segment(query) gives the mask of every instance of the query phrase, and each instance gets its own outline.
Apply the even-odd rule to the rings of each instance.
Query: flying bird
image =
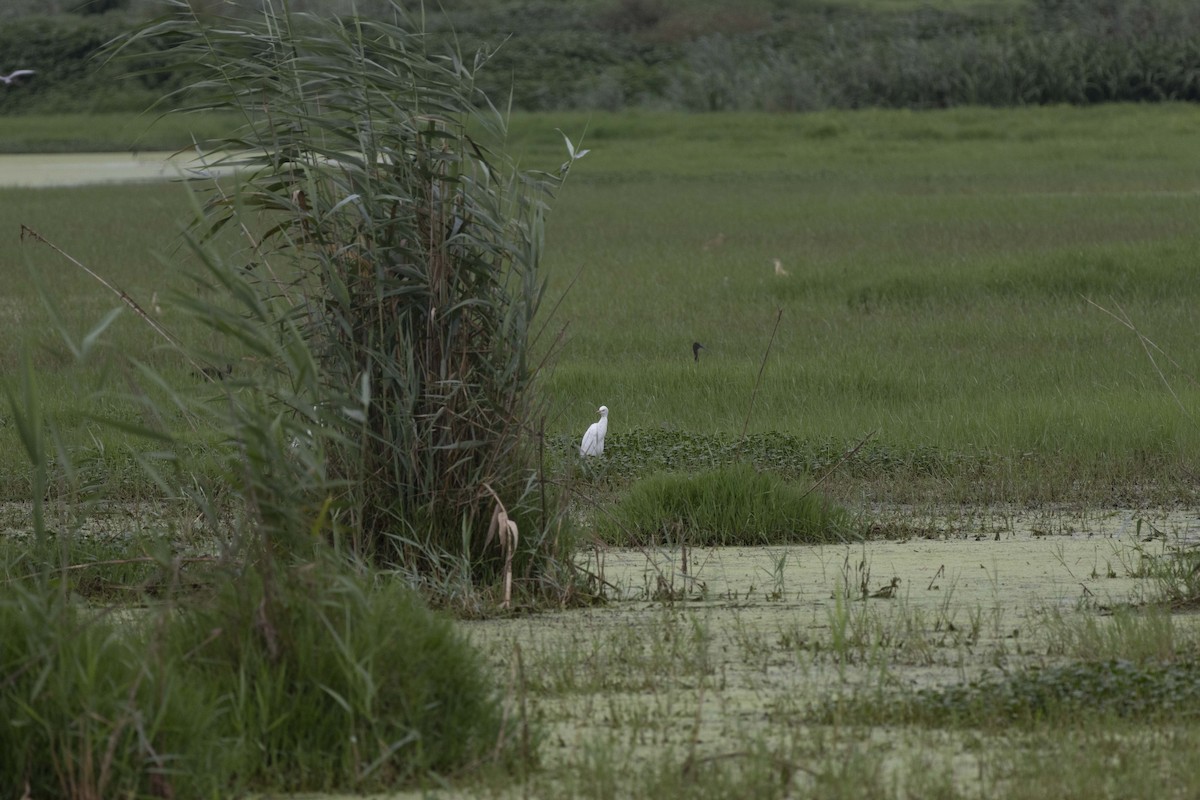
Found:
[[[773,260],[775,276],[787,277],[790,273],[783,267],[780,259],[776,258]]]
[[[694,359],[697,363],[699,360],[699,351],[703,349],[708,349],[705,346],[698,342],[693,342],[692,347],[693,352],[694,356]]]
[[[12,85],[18,79],[35,74],[35,71],[30,69],[18,69],[7,75],[0,75],[0,80],[7,86]]]
[[[580,455],[584,457],[603,455],[604,443],[607,430],[608,407],[600,406],[598,410],[600,419],[589,427],[583,437],[580,448]]]

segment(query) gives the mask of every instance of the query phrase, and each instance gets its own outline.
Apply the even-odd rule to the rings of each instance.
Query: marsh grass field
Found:
[[[1186,108],[1133,108],[958,111],[934,114],[876,113],[806,117],[727,117],[708,120],[635,119],[611,149],[604,119],[591,122],[590,184],[570,186],[556,212],[549,245],[555,278],[578,275],[561,308],[569,343],[548,385],[564,415],[567,430],[579,429],[591,407],[608,404],[613,439],[632,428],[738,435],[743,427],[777,311],[783,313],[749,421],[749,431],[779,431],[852,443],[874,429],[878,446],[902,453],[931,447],[948,457],[998,458],[1023,465],[999,478],[1001,492],[992,498],[950,476],[945,500],[1049,500],[1131,484],[1135,474],[1174,485],[1197,441],[1190,414],[1196,365],[1190,334],[1197,207],[1193,111]],[[1124,313],[1180,367],[1158,360],[1184,408],[1176,404],[1135,335],[1087,301]],[[690,358],[693,339],[706,345],[698,364]],[[791,274],[774,275],[774,257]]]
[[[705,468],[704,454],[749,434],[792,436],[772,466],[798,475],[828,462],[811,454],[839,452],[875,432],[859,458],[829,484],[847,497],[883,502],[1169,505],[1193,498],[1192,456],[1200,442],[1193,415],[1200,367],[1194,343],[1200,168],[1194,157],[1198,114],[1187,105],[926,112],[872,111],[802,115],[533,115],[515,119],[508,144],[527,168],[556,169],[562,158],[560,128],[591,149],[553,207],[547,237],[548,300],[540,346],[557,354],[542,380],[551,405],[545,428],[565,455],[600,403],[609,406],[613,469],[627,479],[657,467],[664,450],[691,453],[679,466]],[[19,240],[19,224],[28,225],[171,320],[172,292],[191,292],[177,238],[190,206],[179,183],[51,189],[2,189],[7,334],[0,361],[11,369],[23,343],[31,343],[38,377],[69,419],[97,401],[60,388],[94,385],[98,367],[76,368],[68,349],[57,343],[33,284],[51,285],[64,323],[78,340],[113,307],[115,297],[48,248]],[[155,336],[131,314],[122,315],[101,345],[155,357]],[[20,497],[20,470],[9,464],[0,476],[0,495]],[[1149,340],[1146,344],[1112,315],[1124,317]],[[707,347],[693,361],[692,341]]]
[[[1194,576],[1197,336],[1200,111],[1185,105],[926,112],[872,111],[796,115],[552,114],[517,116],[507,144],[526,168],[558,169],[563,130],[590,153],[576,165],[551,211],[546,244],[549,296],[540,349],[555,353],[545,374],[547,461],[579,490],[573,515],[585,532],[578,558],[610,596],[603,606],[463,623],[502,686],[506,716],[538,758],[451,785],[464,796],[693,797],[1192,797],[1200,784],[1193,663],[1199,642],[1192,615],[1166,601]],[[149,445],[96,419],[138,424],[139,408],[102,390],[122,367],[103,353],[137,353],[183,385],[213,392],[127,312],[90,345],[101,355],[80,366],[59,332],[80,347],[117,299],[49,248],[17,235],[25,224],[125,290],[166,325],[177,323],[173,293],[195,291],[177,235],[190,206],[182,183],[0,189],[0,263],[5,285],[0,361],[11,390],[27,347],[46,411],[63,445],[79,448],[75,471],[54,476],[52,492],[65,498],[102,495],[136,507],[157,499],[133,456]],[[864,542],[735,550],[694,546],[666,536],[629,549],[601,524],[643,484],[747,461],[802,487],[823,476],[822,491],[845,507]],[[605,458],[581,471],[573,450],[600,403],[612,409]],[[28,464],[14,455],[0,465],[0,500],[28,498]],[[214,357],[248,371],[255,363],[213,338]],[[3,451],[19,453],[18,432],[7,415],[0,426]],[[200,429],[190,433],[198,454],[221,445]]]

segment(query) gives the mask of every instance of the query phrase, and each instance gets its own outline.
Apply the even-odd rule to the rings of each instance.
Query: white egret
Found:
[[[35,74],[35,71],[30,69],[18,69],[7,75],[0,75],[0,79],[6,86],[11,85],[18,79],[27,76]]]
[[[776,258],[773,261],[775,275],[781,277],[788,276],[790,273],[783,267],[780,259]]]
[[[599,421],[591,425],[584,434],[580,448],[580,455],[585,457],[590,456],[599,456],[603,454],[604,442],[607,430],[608,407],[600,406],[598,410],[600,417]]]
[[[697,363],[699,360],[699,351],[702,349],[708,349],[705,346],[698,342],[693,342],[692,346],[694,357],[694,359]]]

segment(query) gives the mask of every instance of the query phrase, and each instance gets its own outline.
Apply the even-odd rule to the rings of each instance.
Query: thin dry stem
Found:
[[[750,403],[744,423],[741,438],[744,442],[752,414],[756,397],[758,393],[768,356],[779,326],[782,316],[783,308],[779,308],[776,320],[762,360],[753,391],[751,396]]]
[[[155,320],[126,292],[108,281],[102,276],[28,226],[22,224],[20,237],[23,241],[27,236],[38,242],[47,246],[90,276],[115,295],[160,336],[179,351],[198,373],[206,375],[211,381],[216,379],[206,373],[205,367],[191,357],[178,339]]]
[[[169,343],[176,347],[180,347],[180,341],[171,334],[141,308],[126,292],[112,284],[99,274],[72,256],[31,228],[22,223],[20,237],[23,241],[27,236],[40,243],[44,244],[76,266],[81,269],[111,292],[115,294],[154,330]],[[197,369],[201,369],[201,365],[195,364]]]
[[[806,497],[813,492],[827,479],[856,454],[877,432],[877,430],[873,430],[865,436],[852,448],[841,456],[837,462],[831,467],[806,490],[801,496],[801,498]]]
[[[1117,303],[1118,314],[1097,303],[1090,298],[1084,297],[1087,302],[1119,322],[1134,333],[1159,377],[1180,409],[1191,420],[1193,416],[1176,392],[1155,358],[1153,350],[1159,353],[1195,387],[1200,386],[1196,379],[1185,371],[1176,361],[1159,346],[1140,331],[1123,308]]]

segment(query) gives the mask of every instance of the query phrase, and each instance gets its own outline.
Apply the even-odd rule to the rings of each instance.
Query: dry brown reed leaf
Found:
[[[31,228],[22,223],[20,238],[24,240],[27,236],[35,241],[47,246],[73,264],[81,269],[111,292],[117,295],[120,300],[131,309],[157,333],[174,346],[179,347],[179,342],[175,337],[159,324],[129,295],[123,290],[113,284]]]
[[[508,609],[511,604],[512,574],[512,564],[519,537],[518,527],[515,521],[509,518],[508,512],[499,497],[489,485],[484,484],[484,488],[492,495],[496,503],[485,541],[485,548],[489,547],[493,538],[497,538],[504,560],[504,598],[500,608]]]

